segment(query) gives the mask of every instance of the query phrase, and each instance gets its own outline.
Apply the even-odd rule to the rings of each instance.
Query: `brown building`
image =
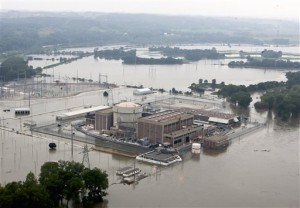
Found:
[[[100,110],[102,111],[97,111],[95,115],[95,130],[97,130],[101,132],[103,130],[109,130],[113,125],[113,112],[112,108],[108,108],[110,109]]]
[[[194,126],[193,123],[193,115],[188,114],[181,112],[168,111],[164,111],[156,114],[138,119],[138,125],[137,134],[138,138],[142,138],[146,137],[153,143],[162,143],[169,142],[173,147],[177,147],[189,142],[196,137],[201,134],[202,127]]]

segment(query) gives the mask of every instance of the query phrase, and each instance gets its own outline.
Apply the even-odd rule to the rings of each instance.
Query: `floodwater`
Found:
[[[227,63],[235,59],[213,60],[201,60],[197,62],[192,62],[188,64],[178,65],[124,65],[121,60],[112,60],[108,61],[103,59],[94,59],[93,56],[81,59],[68,64],[64,64],[44,71],[46,73],[55,76],[54,80],[67,81],[74,77],[89,79],[99,81],[99,73],[101,82],[106,82],[106,77],[102,76],[107,74],[107,82],[119,85],[143,85],[144,87],[163,88],[166,90],[174,89],[186,91],[192,83],[197,83],[200,78],[204,80],[206,79],[210,82],[215,78],[219,84],[223,81],[227,84],[249,85],[250,84],[268,81],[285,81],[285,70],[269,70],[250,68],[228,68]],[[191,46],[180,46],[186,48],[193,48],[210,49],[215,46],[217,50],[224,51],[230,51],[238,53],[241,49],[246,52],[258,52],[267,49],[276,51],[281,50],[287,53],[292,53],[299,56],[300,54],[299,47],[289,47],[277,48],[273,46],[239,46],[235,45],[230,48],[223,45],[212,45],[202,46],[193,45]],[[147,56],[156,57],[157,53],[151,53],[145,48],[138,48],[137,51],[138,56]],[[29,64],[35,67],[45,64],[45,61],[30,61]],[[93,51],[94,48],[77,48],[73,50]],[[113,48],[118,48],[121,46],[116,46]]]
[[[245,137],[234,141],[225,152],[215,153],[210,153],[202,152],[199,158],[192,158],[188,154],[183,162],[163,171],[155,177],[150,178],[140,182],[136,187],[118,186],[112,186],[109,190],[110,195],[107,197],[109,201],[109,207],[299,207],[299,127],[291,127],[287,129],[281,126],[273,125],[273,122],[268,128],[260,130]]]
[[[299,119],[284,123],[274,120],[271,114],[255,112],[252,104],[245,114],[249,115],[251,120],[257,120],[261,122],[267,122],[267,126],[249,134],[233,140],[231,144],[227,149],[217,152],[202,151],[199,157],[195,157],[188,153],[184,156],[183,161],[165,169],[160,169],[155,166],[136,162],[130,158],[94,151],[89,152],[90,165],[105,170],[109,175],[109,183],[108,194],[105,204],[96,207],[254,207],[300,207],[300,190],[299,151],[300,129]],[[97,77],[98,72],[109,75],[108,82],[124,83],[137,85],[142,84],[146,86],[157,88],[162,87],[168,88],[172,87],[186,89],[191,82],[197,82],[198,78],[209,79],[216,78],[217,82],[222,80],[228,83],[255,83],[265,80],[284,80],[284,73],[280,71],[253,69],[229,69],[224,66],[207,64],[211,62],[201,62],[198,66],[191,64],[179,66],[156,66],[156,77],[148,76],[149,66],[124,66],[124,74],[121,62],[117,61],[94,60],[93,56],[67,65],[62,65],[54,69],[55,74],[60,73],[60,77],[64,73],[70,77],[75,76],[78,68],[79,77],[86,76]],[[54,137],[41,138],[36,134],[32,137],[1,130],[0,135],[1,164],[0,183],[5,184],[14,180],[24,180],[29,170],[38,175],[40,166],[46,161],[73,160],[83,162],[82,143],[75,143],[73,155],[72,157],[70,141]],[[133,97],[132,89],[121,88],[113,90],[113,95],[106,99],[102,96],[103,91],[94,91],[62,99],[40,99],[32,100],[32,112],[34,116],[25,118],[14,118],[12,111],[4,113],[2,109],[26,105],[28,101],[1,101],[0,106],[1,125],[30,134],[32,133],[21,124],[26,120],[33,120],[40,124],[54,122],[56,115],[72,107],[75,109],[86,104],[101,105],[126,99],[139,101],[140,97]],[[115,173],[117,169],[129,165],[139,167],[144,172],[153,174],[134,185],[117,184],[119,180]],[[48,144],[53,141],[58,144],[57,151],[49,151]],[[157,99],[161,95],[155,94],[146,99]],[[227,110],[236,112],[240,109],[229,108]],[[171,75],[173,69],[176,76]]]

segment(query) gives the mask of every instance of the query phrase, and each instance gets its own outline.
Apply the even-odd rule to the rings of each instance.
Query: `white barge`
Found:
[[[153,151],[149,152],[136,156],[136,160],[153,164],[167,166],[177,162],[181,162],[182,160],[182,158],[178,155],[162,153],[160,153],[156,151]]]
[[[126,172],[126,173],[123,174],[123,177],[127,178],[135,175],[140,173],[142,171],[138,168],[135,168],[131,170]]]
[[[122,176],[122,175],[131,171],[135,169],[132,167],[125,167],[123,168],[122,168],[116,171],[116,175],[118,175]]]

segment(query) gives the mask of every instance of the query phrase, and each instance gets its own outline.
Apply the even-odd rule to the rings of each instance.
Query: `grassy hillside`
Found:
[[[154,15],[132,14],[114,14],[92,13],[62,13],[40,12],[10,12],[0,12],[1,39],[0,40],[0,52],[4,52],[18,50],[37,50],[46,45],[55,45],[59,44],[66,47],[73,46],[102,45],[116,43],[151,44],[160,44],[164,45],[168,44],[193,43],[239,43],[260,44],[264,43],[279,44],[298,44],[299,30],[299,22],[276,20],[239,19],[233,18],[190,16],[170,16]]]

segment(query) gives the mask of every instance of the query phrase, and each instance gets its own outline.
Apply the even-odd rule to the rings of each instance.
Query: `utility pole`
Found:
[[[72,161],[74,161],[73,156],[73,136],[74,138],[73,128],[71,124],[71,153]]]
[[[25,93],[27,89],[27,82],[26,69],[25,72],[25,77],[24,90],[24,99],[25,101],[25,97],[26,93]],[[25,88],[26,86],[26,90]]]
[[[99,86],[101,83],[101,73],[99,73]]]
[[[29,90],[29,110],[30,108],[30,94],[31,96],[30,88]]]

